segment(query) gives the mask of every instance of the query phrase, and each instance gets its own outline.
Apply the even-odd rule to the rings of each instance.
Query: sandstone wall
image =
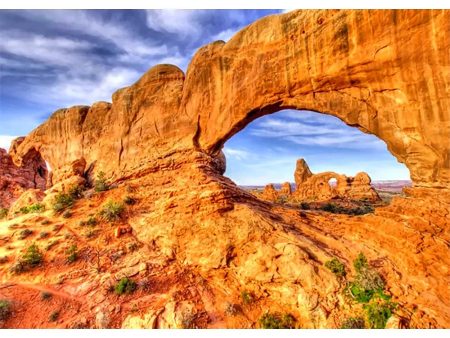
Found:
[[[315,11],[303,10],[264,18],[245,28],[226,43],[218,41],[201,48],[190,63],[186,76],[176,66],[160,65],[152,68],[136,83],[115,93],[111,104],[104,102],[96,103],[90,107],[79,106],[57,111],[44,123],[27,136],[24,142],[10,153],[17,165],[33,149],[38,150],[54,170],[53,182],[61,180],[60,170],[70,162],[83,158],[93,172],[101,170],[118,179],[141,172],[146,168],[155,168],[161,160],[171,158],[175,162],[184,160],[186,152],[199,151],[216,157],[227,140],[256,118],[286,108],[308,109],[336,116],[346,123],[385,141],[390,152],[408,167],[415,186],[448,187],[450,182],[450,102],[448,91],[450,83],[450,12],[445,10],[409,10]]]

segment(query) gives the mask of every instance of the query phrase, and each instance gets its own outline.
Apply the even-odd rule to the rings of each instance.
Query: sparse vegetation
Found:
[[[249,291],[245,290],[241,292],[241,298],[244,305],[248,305],[253,303],[254,301],[255,303],[255,297],[253,293]]]
[[[76,245],[74,244],[70,246],[66,252],[67,256],[67,260],[70,264],[71,263],[75,262],[78,258],[78,249]]]
[[[136,251],[139,247],[137,242],[130,242],[132,243],[128,243],[127,248],[130,251]]]
[[[128,205],[132,205],[136,204],[137,200],[134,198],[130,196],[126,196],[124,199],[124,203]]]
[[[56,310],[57,311],[54,311],[50,314],[49,319],[50,322],[54,322],[58,320],[60,313],[60,312]]]
[[[56,240],[53,240],[47,244],[47,247],[46,245],[45,250],[47,250],[47,251],[51,249],[54,246],[59,243],[59,240],[55,239]]]
[[[119,220],[124,210],[124,205],[121,203],[110,200],[104,204],[102,209],[100,212],[101,217],[105,220],[111,222]]]
[[[105,173],[102,171],[100,171],[97,176],[97,178],[94,183],[94,190],[97,192],[102,192],[106,191],[110,189],[110,187],[105,177]]]
[[[373,206],[369,205],[364,205],[352,208],[346,208],[339,205],[337,205],[333,203],[327,203],[320,207],[321,210],[328,212],[337,214],[358,215],[363,215],[365,214],[374,212],[374,210]]]
[[[35,267],[41,264],[43,260],[43,256],[38,247],[36,244],[32,244],[32,245],[28,247],[24,255],[23,255],[21,260],[23,264],[24,264],[28,267]]]
[[[377,329],[384,329],[388,320],[392,315],[395,308],[396,308],[396,304],[389,301],[385,301],[380,303],[376,302],[371,303],[364,306],[367,316],[368,323],[370,328]]]
[[[74,198],[69,194],[63,193],[61,192],[56,195],[52,205],[53,210],[58,213],[63,211],[73,206],[74,200]]]
[[[353,265],[357,273],[361,272],[362,269],[366,269],[369,267],[367,259],[364,254],[360,252],[355,260],[354,259]]]
[[[51,224],[50,220],[46,219],[42,221],[41,224],[42,225],[47,225]]]
[[[181,327],[184,329],[195,329],[196,327],[195,323],[196,317],[195,312],[194,314],[192,310],[185,310],[182,314],[181,323]]]
[[[242,312],[242,311],[241,307],[237,304],[230,303],[226,303],[225,310],[225,314],[228,316],[235,316],[240,313]]]
[[[295,319],[292,315],[288,314],[284,314],[282,315],[278,313],[272,313],[268,312],[262,315],[259,321],[261,328],[266,329],[291,329],[295,328]]]
[[[33,234],[33,231],[28,229],[22,229],[24,230],[20,231],[18,238],[20,240],[22,240],[28,237]]]
[[[96,226],[97,224],[98,223],[96,218],[92,216],[91,217],[90,216],[86,222],[86,225],[91,226]]]
[[[302,210],[310,210],[310,206],[309,203],[305,202],[301,202],[300,207]]]
[[[35,203],[37,204],[32,204],[32,205],[20,208],[19,212],[23,214],[34,213],[39,213],[44,211],[45,210],[45,206],[44,205],[40,203]]]
[[[345,269],[345,265],[337,258],[336,257],[326,262],[325,263],[325,267],[327,268],[338,277],[345,277],[346,273]]]
[[[48,300],[52,298],[53,294],[49,292],[45,291],[42,291],[40,295],[41,295],[41,300]]]
[[[0,300],[0,321],[3,321],[8,319],[11,314],[11,303],[7,300]]]
[[[348,317],[341,325],[341,329],[364,329],[366,328],[364,318],[360,317]]]
[[[72,213],[70,210],[66,210],[62,215],[62,217],[68,219],[66,218],[71,218],[73,214]]]
[[[129,278],[123,277],[115,287],[115,293],[118,295],[126,294],[130,294],[134,292],[137,286],[135,282]]]
[[[9,210],[5,208],[0,208],[0,219],[3,219],[7,217]]]
[[[45,231],[41,231],[43,232],[40,232],[39,237],[40,239],[44,239],[48,237],[49,235],[49,233]]]
[[[70,187],[68,191],[68,195],[72,197],[74,199],[81,199],[83,196],[83,192],[85,189],[83,186],[79,185],[75,185],[71,187]]]

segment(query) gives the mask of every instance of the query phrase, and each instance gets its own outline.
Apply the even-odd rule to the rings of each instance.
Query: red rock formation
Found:
[[[42,158],[39,153],[32,149],[21,159],[21,166],[16,166],[13,162],[11,157],[5,150],[0,148],[0,207],[5,208],[9,208],[12,203],[27,189],[38,189],[45,190],[46,186],[47,170],[45,161]],[[24,138],[17,138],[12,142],[11,149],[13,150],[17,148]]]
[[[324,201],[336,198],[346,199],[379,201],[380,198],[374,188],[370,186],[371,180],[368,174],[364,172],[358,173],[355,177],[351,177],[333,172],[328,172],[312,174],[303,158],[297,161],[297,165],[294,176],[296,177],[297,188],[291,197],[295,200],[303,200]],[[336,179],[336,185],[331,184],[332,179]],[[307,172],[306,179],[305,176],[305,172]]]
[[[13,286],[0,289],[1,295],[12,291],[24,304],[22,286],[37,282],[54,286],[66,299],[82,301],[82,317],[97,327],[133,326],[145,322],[157,327],[180,327],[183,317],[176,309],[187,308],[211,313],[210,321],[202,321],[203,326],[253,327],[257,325],[263,309],[293,313],[303,327],[338,327],[343,317],[362,309],[342,297],[343,286],[323,264],[337,255],[351,272],[353,259],[362,250],[387,281],[387,290],[401,307],[399,311],[411,327],[450,327],[448,252],[449,234],[448,217],[450,211],[449,112],[448,77],[450,20],[448,11],[298,11],[265,18],[245,28],[226,43],[216,42],[201,48],[194,57],[185,76],[176,66],[162,65],[152,68],[136,83],[115,93],[111,104],[105,102],[59,110],[10,152],[18,165],[33,151],[40,152],[54,170],[54,185],[67,181],[67,166],[77,160],[86,159],[86,172],[92,175],[101,170],[118,182],[118,188],[75,203],[72,217],[63,221],[64,232],[53,231],[60,247],[46,252],[44,268],[19,276],[11,274],[7,265],[0,265],[0,280]],[[336,116],[347,123],[384,140],[393,154],[410,169],[415,188],[407,190],[408,197],[395,198],[389,206],[364,216],[324,215],[262,202],[239,188],[223,175],[225,163],[221,149],[224,142],[256,118],[285,108],[305,108]],[[66,235],[78,235],[81,220],[100,211],[104,200],[111,198],[120,201],[127,195],[126,184],[135,184],[139,203],[128,210],[118,226],[130,225],[133,230],[116,239],[110,226],[99,226],[99,239],[87,237],[77,242],[86,252],[89,261],[95,258],[90,248],[123,251],[121,242],[134,237],[145,246],[134,254],[113,259],[105,253],[95,271],[83,261],[73,265],[47,264],[60,258]],[[159,291],[143,297],[140,292],[120,298],[108,292],[112,276],[129,275],[150,278]],[[245,316],[227,317],[224,312],[225,302],[239,303],[242,290],[249,290],[256,294],[256,306],[245,310]],[[40,310],[31,319],[11,318],[7,325],[48,325],[48,318],[37,320]],[[44,227],[31,216],[20,219],[29,227]],[[25,244],[18,241],[8,255],[17,258]],[[140,270],[139,259],[153,265],[150,274]],[[129,307],[132,298],[143,313],[134,314]],[[72,324],[75,318],[71,315],[62,318],[63,324]],[[367,179],[360,175],[355,181],[365,187]],[[15,219],[0,228],[8,233]],[[34,292],[27,300],[37,298]]]

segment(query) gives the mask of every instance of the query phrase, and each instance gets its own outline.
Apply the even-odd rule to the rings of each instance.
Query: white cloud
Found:
[[[11,143],[17,136],[4,135],[0,135],[0,148],[6,149],[8,152]]]
[[[147,25],[149,28],[159,32],[164,32],[176,34],[182,37],[186,37],[197,38],[202,32],[202,27],[199,19],[206,14],[204,10],[184,10],[162,9],[160,10],[147,10]]]
[[[227,147],[224,147],[223,151],[227,157],[233,158],[239,160],[245,160],[249,158],[251,154],[245,150]]]
[[[269,138],[276,138],[280,140],[286,140],[299,145],[306,145],[325,146],[343,148],[386,148],[384,142],[371,135],[365,134],[356,128],[346,126],[345,124],[337,119],[324,118],[324,116],[313,117],[305,112],[299,112],[294,121],[285,118],[285,117],[292,118],[292,113],[280,118],[269,117],[258,123],[255,128],[251,130],[250,134],[254,136]]]
[[[226,42],[238,31],[235,29],[227,29],[213,36],[211,40],[212,41],[222,40]]]

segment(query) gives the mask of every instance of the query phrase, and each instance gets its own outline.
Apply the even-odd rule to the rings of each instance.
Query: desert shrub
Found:
[[[346,273],[345,269],[345,265],[337,258],[334,258],[326,262],[325,263],[325,267],[327,268],[338,277],[345,277]]]
[[[181,316],[181,327],[184,329],[195,329],[196,327],[196,322],[195,324],[196,319],[196,315],[193,311],[188,309],[183,312]]]
[[[248,305],[254,303],[255,301],[255,297],[253,293],[249,291],[245,290],[241,292],[241,298],[244,305]]]
[[[302,210],[310,210],[310,206],[309,203],[305,202],[301,202],[300,207]]]
[[[124,203],[128,205],[132,205],[136,204],[137,200],[134,198],[130,196],[126,196],[124,199]]]
[[[91,218],[90,216],[86,222],[86,225],[90,226],[94,226],[97,225],[97,220],[96,218],[91,216]]]
[[[237,304],[230,303],[226,303],[225,308],[225,314],[228,316],[234,316],[242,312],[242,311],[241,307]]]
[[[54,200],[53,201],[52,207],[55,212],[61,212],[66,209],[72,207],[74,202],[74,198],[69,194],[63,193],[61,192],[56,195]]]
[[[364,254],[360,252],[357,257],[354,261],[353,264],[356,271],[358,274],[363,268],[367,268],[369,267],[367,259]]]
[[[396,304],[389,301],[380,303],[374,302],[364,306],[364,309],[366,312],[368,323],[370,328],[377,329],[384,329],[388,320],[392,316],[394,309],[395,311]]]
[[[72,213],[70,210],[66,210],[62,215],[62,217],[68,219],[66,218],[71,218],[73,214]]]
[[[101,217],[107,221],[112,222],[120,219],[121,215],[122,214],[124,210],[124,206],[123,204],[119,202],[115,202],[111,200],[109,200],[103,207],[101,211],[100,212]]]
[[[41,296],[41,300],[47,300],[51,299],[53,295],[52,294],[52,293],[46,291],[42,291],[40,295]]]
[[[23,229],[19,234],[18,239],[22,240],[28,237],[33,234],[33,231],[28,229]]]
[[[121,279],[115,287],[115,293],[119,295],[126,294],[130,294],[134,292],[137,286],[135,282],[132,280],[128,278],[125,277]]]
[[[0,219],[3,219],[7,217],[8,213],[9,210],[5,208],[0,208]]]
[[[57,244],[59,243],[59,240],[57,239],[55,240],[51,240],[53,241],[49,242],[45,248],[45,250],[49,251],[47,250],[49,250]]]
[[[46,219],[42,221],[41,224],[42,225],[47,225],[51,224],[50,220]]]
[[[78,249],[76,245],[74,244],[69,247],[66,252],[67,257],[67,261],[70,263],[71,263],[75,262],[78,258]]]
[[[44,205],[40,203],[37,203],[32,205],[20,208],[19,212],[23,214],[34,213],[39,213],[44,211],[45,210],[45,206]]]
[[[321,210],[332,213],[337,213],[339,208],[334,204],[332,203],[327,203],[321,207]]]
[[[355,279],[355,282],[363,288],[367,290],[380,291],[384,290],[385,284],[385,283],[380,274],[375,270],[371,268],[365,268],[360,271],[357,275]]]
[[[105,173],[102,171],[100,172],[99,172],[96,179],[94,183],[94,190],[97,192],[101,192],[106,191],[110,189],[110,187],[105,177]]]
[[[4,256],[0,257],[0,264],[4,264],[8,262],[9,258],[8,260],[8,256]]]
[[[41,231],[43,232],[40,232],[39,237],[40,239],[44,239],[48,237],[49,235],[49,233],[45,231]]]
[[[85,190],[83,186],[79,185],[74,185],[70,187],[68,191],[68,195],[72,197],[74,199],[81,199],[83,196],[83,191]]]
[[[372,206],[368,205],[364,205],[356,208],[350,209],[348,212],[348,214],[355,215],[362,215],[375,212],[374,211],[374,209]]]
[[[28,267],[33,267],[37,266],[41,264],[43,260],[43,256],[38,247],[36,244],[31,244],[27,249],[25,253],[22,257],[21,259],[22,263],[26,265]]]
[[[58,320],[60,313],[59,311],[54,311],[50,314],[49,319],[49,321],[52,322],[54,322]]]
[[[5,300],[0,300],[0,321],[7,320],[11,314],[11,304],[9,301]]]
[[[341,329],[365,329],[365,323],[364,318],[360,317],[350,317],[343,321],[343,322],[341,325]]]
[[[136,251],[139,247],[138,243],[136,242],[131,242],[127,244],[127,249],[130,251]]]
[[[90,229],[88,230],[84,233],[84,236],[89,239],[93,238],[99,233],[96,230]]]
[[[263,329],[291,329],[295,327],[295,319],[292,315],[288,314],[284,314],[282,315],[278,313],[272,313],[268,312],[262,315],[259,321],[260,324]]]

